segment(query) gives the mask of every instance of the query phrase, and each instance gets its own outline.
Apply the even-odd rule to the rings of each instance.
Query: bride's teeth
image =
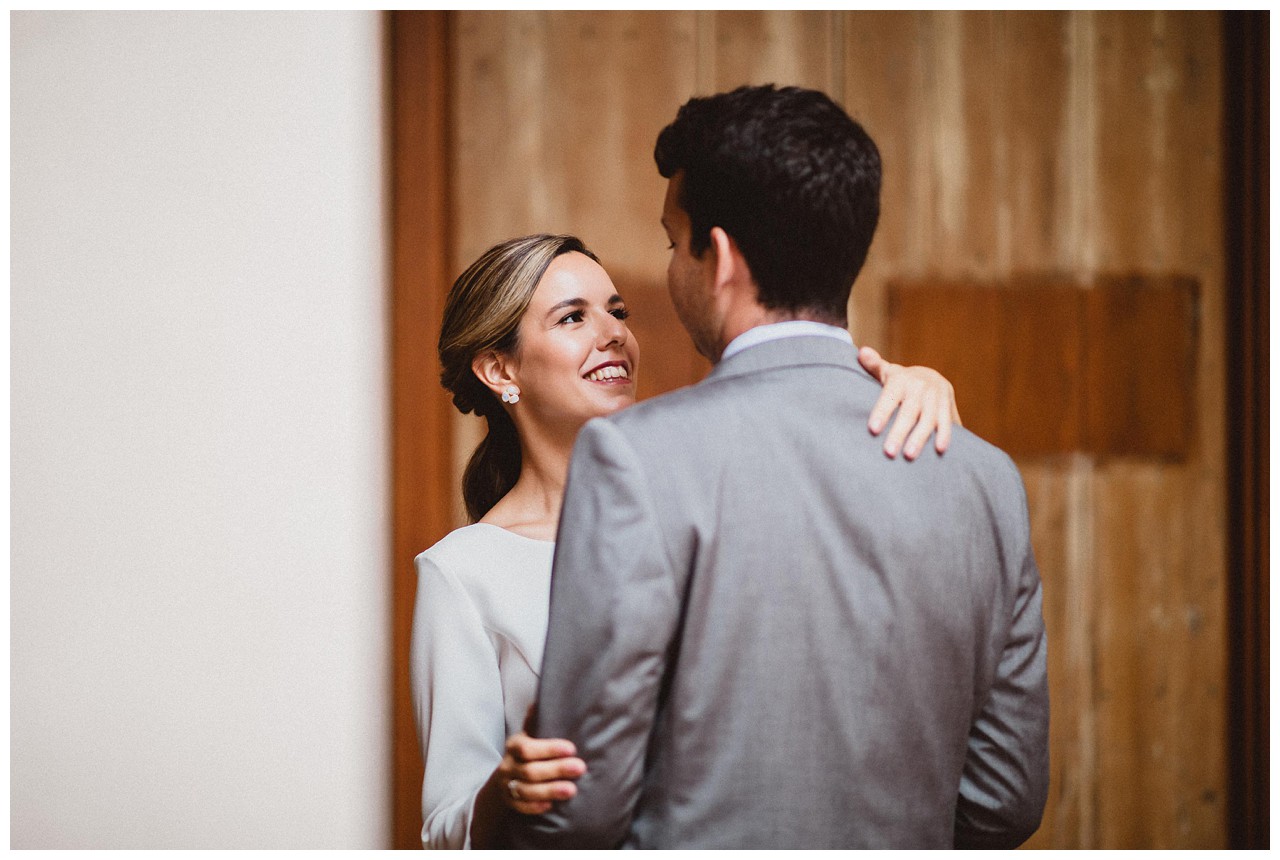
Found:
[[[624,366],[608,366],[594,371],[586,375],[586,378],[591,381],[603,381],[616,378],[629,378],[629,372]]]

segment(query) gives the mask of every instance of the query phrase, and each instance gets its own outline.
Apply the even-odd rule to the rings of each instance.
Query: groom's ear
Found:
[[[718,291],[726,285],[744,282],[751,283],[751,277],[744,258],[735,241],[721,227],[712,227],[709,234],[710,248],[713,253],[713,287]]]
[[[513,377],[511,371],[510,362],[505,355],[492,351],[478,354],[473,360],[471,366],[474,374],[482,383],[497,395],[501,395],[504,388],[513,382]]]

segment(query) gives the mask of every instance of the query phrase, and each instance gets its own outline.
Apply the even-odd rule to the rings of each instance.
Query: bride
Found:
[[[417,557],[418,585],[411,644],[411,680],[419,740],[426,764],[422,792],[423,843],[426,848],[484,847],[505,806],[525,814],[545,813],[553,801],[572,797],[585,766],[568,740],[531,738],[521,730],[535,696],[547,627],[551,567],[558,517],[574,439],[588,419],[613,413],[634,403],[639,348],[626,323],[627,307],[593,253],[572,236],[537,235],[508,240],[488,250],[457,279],[448,297],[439,344],[443,384],[462,413],[475,412],[488,420],[488,434],[470,459],[462,484],[470,525],[456,530]],[[886,386],[869,420],[869,432],[880,433],[896,407],[899,415],[885,442],[886,455],[917,456],[936,429],[935,448],[944,452],[958,417],[950,384],[933,370],[892,365],[865,347],[859,361]]]

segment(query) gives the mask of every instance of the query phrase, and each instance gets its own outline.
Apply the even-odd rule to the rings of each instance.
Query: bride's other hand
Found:
[[[538,739],[521,732],[507,738],[505,755],[491,778],[500,788],[501,795],[507,806],[519,813],[534,815],[549,811],[553,801],[572,799],[577,789],[573,781],[587,771],[585,762],[575,756],[576,750],[572,742],[562,739]]]
[[[884,451],[892,459],[901,448],[907,460],[914,460],[922,450],[930,434],[936,430],[935,447],[939,454],[944,453],[950,444],[952,424],[961,425],[953,387],[948,380],[936,371],[922,366],[905,367],[885,360],[874,348],[864,346],[858,351],[859,363],[882,383],[883,389],[869,416],[868,427],[872,435],[879,435],[896,408],[898,415],[885,441]]]

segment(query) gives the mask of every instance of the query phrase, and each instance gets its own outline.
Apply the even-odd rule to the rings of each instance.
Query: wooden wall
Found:
[[[392,635],[393,694],[392,713],[392,847],[420,849],[422,764],[410,691],[409,657],[416,578],[413,558],[451,531],[457,483],[452,480],[453,439],[450,431],[454,407],[438,383],[440,371],[436,345],[452,270],[450,162],[451,154],[449,83],[451,79],[449,18],[445,12],[398,13],[389,16],[384,37],[389,58],[392,261],[391,319],[393,568]]]
[[[451,17],[453,132],[453,272],[499,240],[534,231],[573,231],[596,250],[632,305],[642,341],[642,394],[693,381],[705,371],[665,303],[665,239],[658,222],[664,185],[650,155],[656,134],[688,97],[764,81],[823,88],[844,104],[880,144],[885,167],[883,219],[850,310],[856,340],[884,347],[890,330],[888,284],[906,279],[1010,286],[1048,278],[1088,287],[1103,275],[1183,276],[1199,286],[1193,368],[1185,383],[1195,399],[1189,449],[1182,457],[1102,457],[1083,451],[1021,459],[1046,597],[1052,695],[1052,788],[1042,827],[1030,845],[1047,848],[1204,848],[1225,846],[1225,556],[1220,18],[1212,13],[466,12]],[[455,474],[476,440],[476,426],[456,417]],[[972,342],[1002,335],[978,329]],[[1062,396],[1046,382],[1043,397]],[[963,416],[968,393],[957,391]]]

